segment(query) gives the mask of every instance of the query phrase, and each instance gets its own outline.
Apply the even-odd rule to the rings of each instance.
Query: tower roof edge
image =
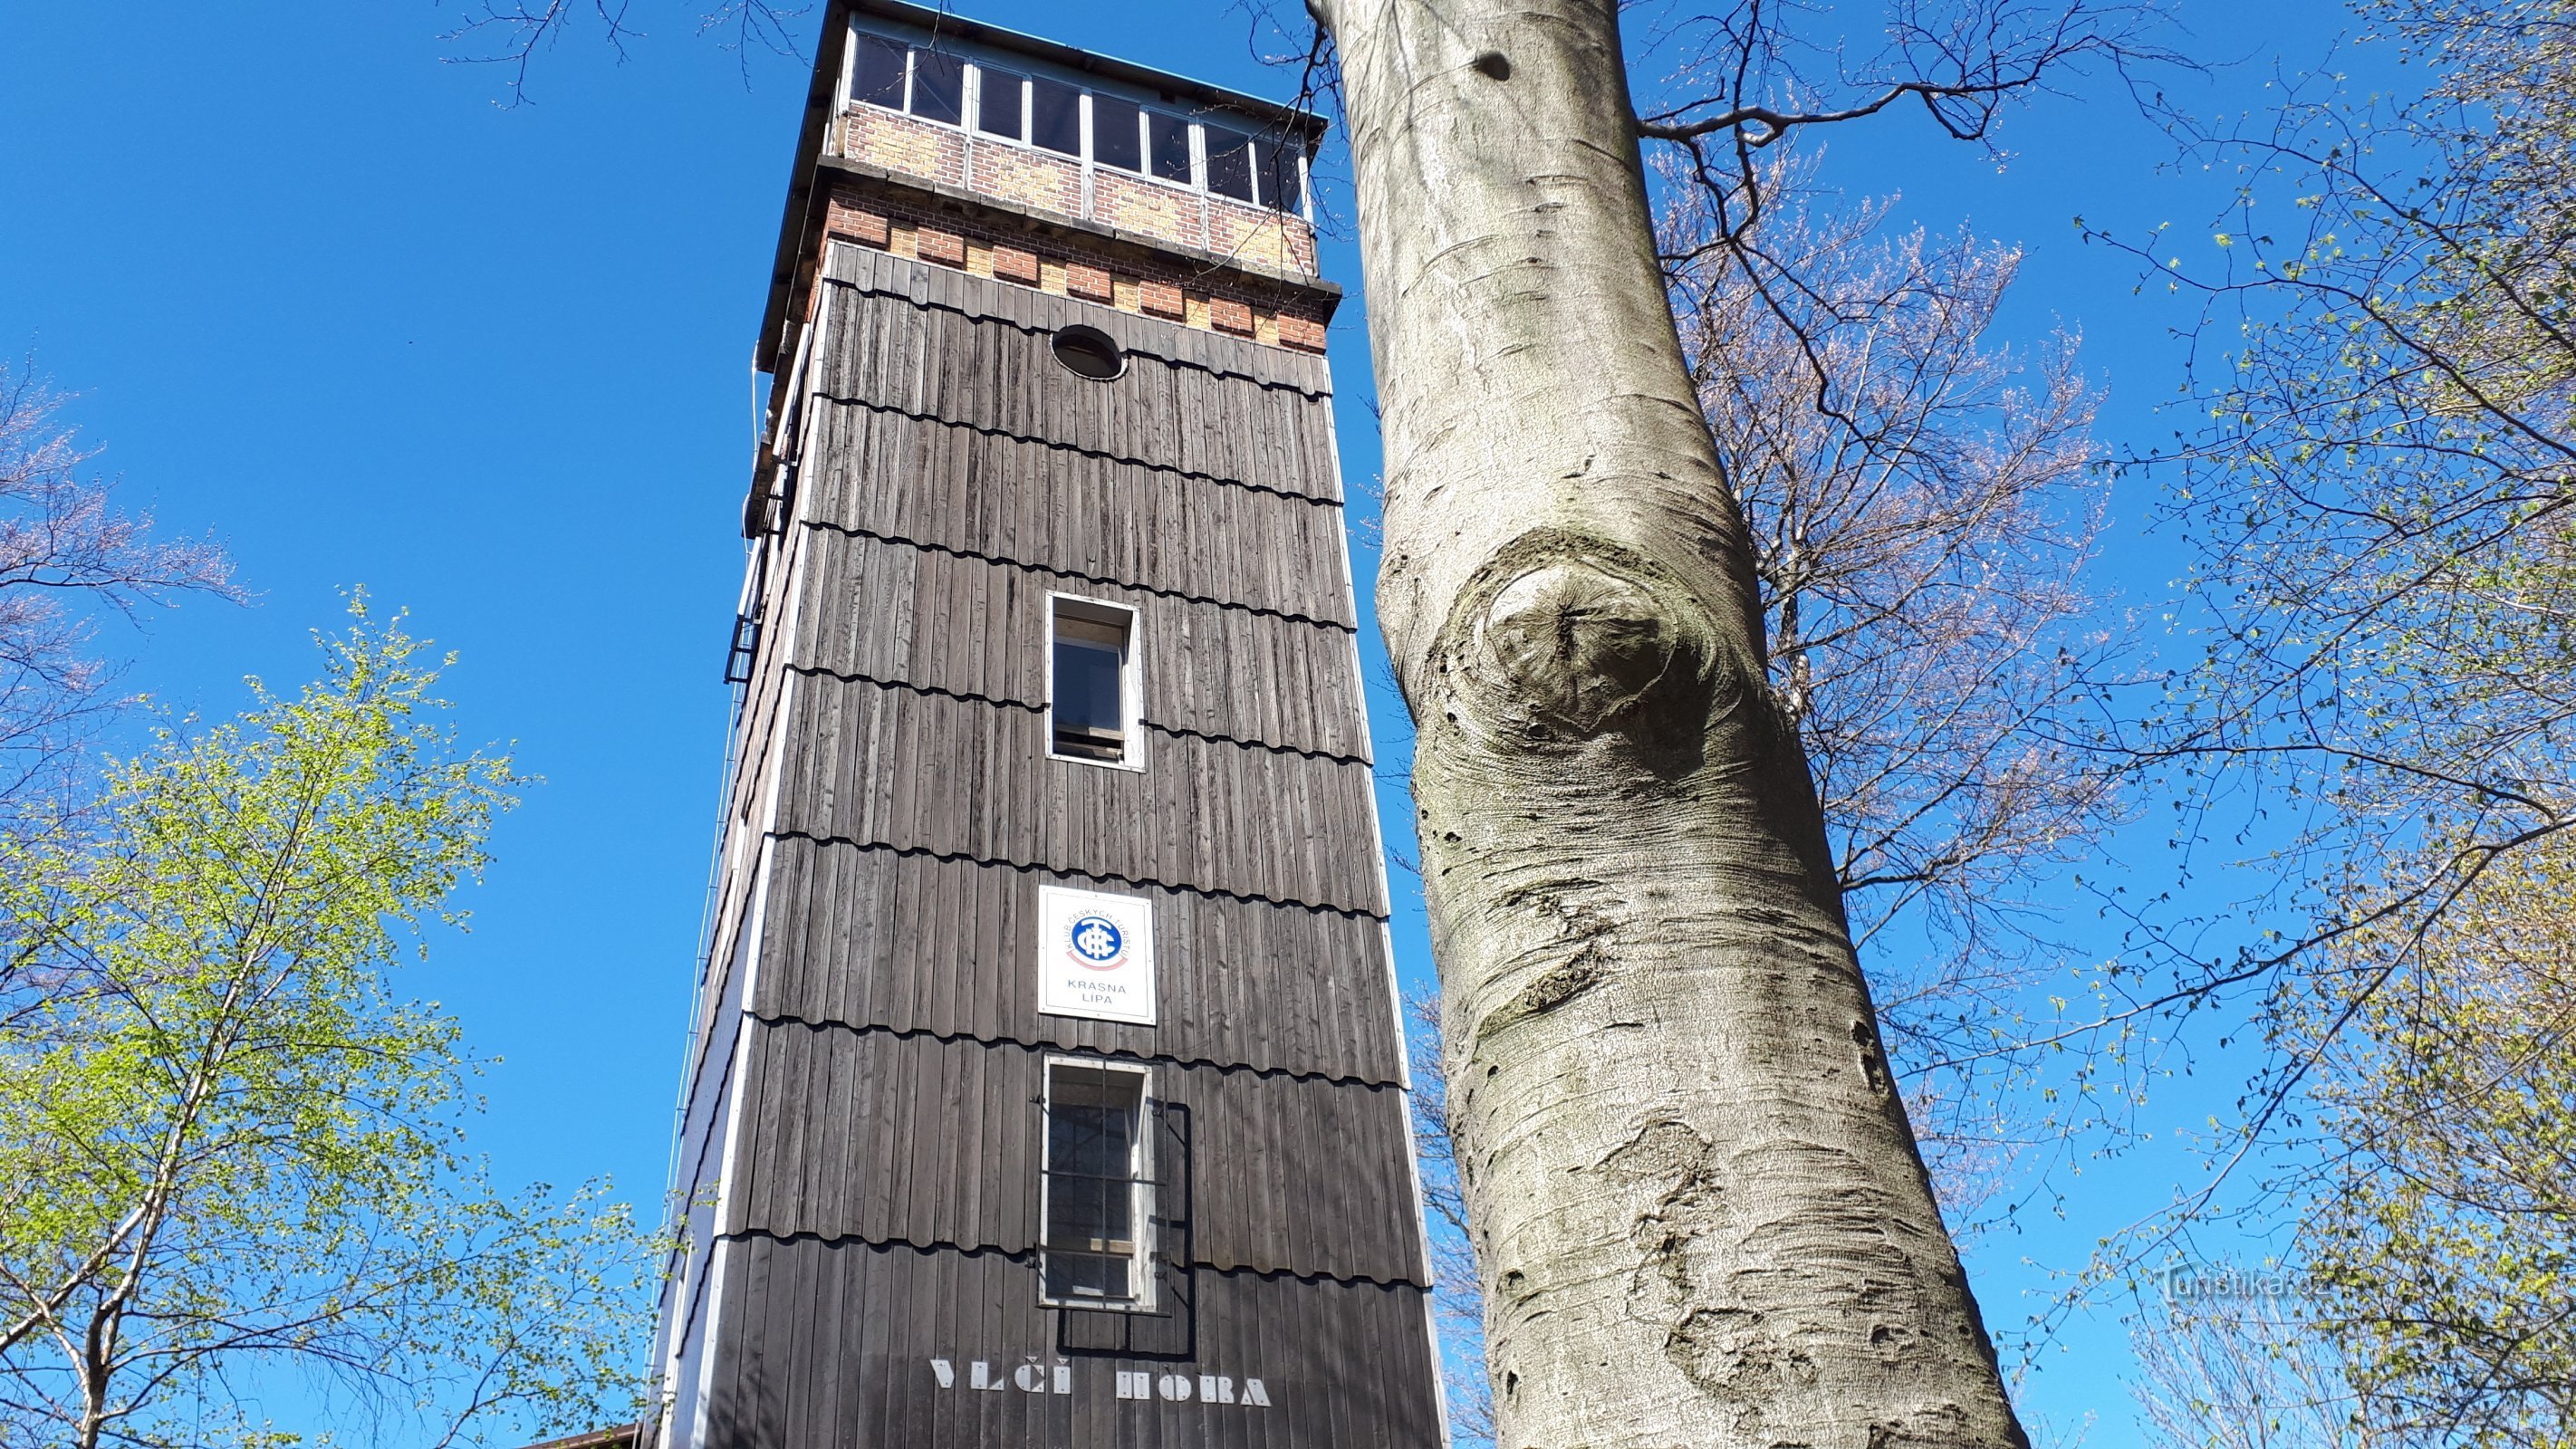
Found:
[[[1315,232],[1304,198],[1304,165],[1327,128],[1325,117],[1304,109],[975,20],[913,0],[827,0],[786,193],[773,269],[753,359],[756,370],[774,373],[801,310],[799,283],[816,264],[818,227],[838,178],[876,168],[841,163],[876,159],[910,175],[907,184],[995,212],[1093,234],[1115,245],[1153,247],[1180,259],[1241,273],[1257,285],[1297,287],[1321,302],[1327,318],[1340,290],[1315,275]],[[999,143],[965,122],[960,105],[938,126],[878,105],[860,105],[842,94],[855,30],[904,46],[999,58],[1004,70],[1046,75],[1085,89],[1080,160],[1050,155],[1033,145],[1034,127]],[[1111,174],[1108,165],[1143,170],[1138,156],[1102,163],[1096,196],[1091,146],[1095,87],[1137,117],[1136,102],[1180,108],[1193,152],[1199,130],[1190,113],[1211,117],[1205,174],[1174,189],[1160,180]],[[1012,165],[1064,173],[1045,181],[1063,193],[1040,195],[972,175],[960,190],[959,165],[973,173],[977,146],[1003,149]],[[1272,180],[1262,180],[1264,206],[1251,205],[1252,183],[1242,175],[1255,155],[1287,154],[1287,204],[1271,202]],[[1220,134],[1241,149],[1233,189],[1218,197],[1214,144]],[[1216,129],[1218,116],[1228,125],[1276,139],[1246,141],[1239,131]],[[1266,258],[1246,238],[1281,254]]]

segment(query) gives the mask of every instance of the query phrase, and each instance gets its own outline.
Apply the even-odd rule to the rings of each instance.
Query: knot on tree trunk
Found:
[[[1710,652],[1703,607],[1658,567],[1631,551],[1600,540],[1550,529],[1525,534],[1499,551],[1462,595],[1446,652],[1478,711],[1511,731],[1580,741],[1618,729],[1643,703],[1669,692],[1669,684],[1699,684]]]
[[[1539,717],[1567,733],[1589,735],[1639,697],[1663,674],[1674,652],[1673,632],[1650,591],[1587,562],[1548,563],[1521,575],[1502,587],[1487,610],[1482,642],[1496,669]]]

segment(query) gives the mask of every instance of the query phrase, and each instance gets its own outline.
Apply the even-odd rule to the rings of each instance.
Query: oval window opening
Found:
[[[1067,369],[1081,376],[1096,380],[1108,380],[1118,378],[1125,369],[1125,359],[1117,344],[1105,333],[1095,328],[1077,325],[1065,328],[1056,333],[1052,344],[1054,355]]]

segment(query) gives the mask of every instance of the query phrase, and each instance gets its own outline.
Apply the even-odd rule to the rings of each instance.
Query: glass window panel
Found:
[[[1133,102],[1094,93],[1092,97],[1092,129],[1093,159],[1098,165],[1134,172],[1142,172],[1140,106]]]
[[[1211,192],[1247,202],[1254,200],[1250,139],[1243,134],[1209,124],[1204,129],[1207,169],[1207,187]]]
[[[1126,1257],[1048,1250],[1045,1255],[1044,1293],[1052,1300],[1091,1298],[1106,1300],[1129,1300],[1135,1297],[1131,1278],[1132,1260]]]
[[[1142,1122],[1142,1077],[1062,1064],[1049,1067],[1046,1131],[1046,1214],[1042,1229],[1042,1285],[1047,1297],[1059,1300],[1085,1298],[1131,1301],[1138,1297],[1135,1269],[1140,1250],[1137,1187],[1138,1148]]]
[[[910,112],[922,118],[953,125],[962,124],[963,110],[964,61],[958,56],[928,51],[916,51]]]
[[[1054,730],[1060,747],[1074,741],[1114,746],[1124,733],[1121,655],[1116,648],[1086,641],[1059,637],[1054,643]]]
[[[1078,157],[1082,151],[1080,121],[1080,89],[1041,77],[1033,80],[1031,87],[1032,127],[1029,140],[1036,146],[1065,155]]]
[[[1260,201],[1265,205],[1284,212],[1298,212],[1303,205],[1298,176],[1298,150],[1296,146],[1263,138],[1253,142],[1254,158],[1259,175]]]
[[[1161,179],[1188,185],[1194,180],[1190,143],[1190,123],[1179,117],[1150,112],[1146,115],[1151,173]]]
[[[878,37],[860,36],[855,61],[852,93],[855,100],[900,110],[904,105],[906,48],[900,44]]]
[[[1133,1113],[1125,1106],[1058,1103],[1050,1115],[1049,1163],[1054,1177],[1050,1190],[1049,1245],[1096,1252],[1121,1251],[1133,1245]]]
[[[1016,74],[979,66],[977,128],[984,133],[1019,140],[1024,138],[1022,77]]]

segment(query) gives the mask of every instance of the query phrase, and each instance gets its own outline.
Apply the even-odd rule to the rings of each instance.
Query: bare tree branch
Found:
[[[14,369],[0,364],[0,823],[57,806],[74,758],[92,726],[121,701],[109,692],[113,671],[89,650],[100,611],[130,620],[192,594],[239,600],[224,553],[209,540],[161,540],[153,536],[150,516],[120,514],[111,507],[112,482],[88,472],[96,450],[84,449],[60,415],[67,401],[24,363]]]
[[[508,105],[516,106],[530,101],[529,83],[536,58],[575,31],[591,30],[623,63],[632,44],[646,37],[634,14],[634,0],[470,0],[459,24],[440,38],[461,48],[450,58],[461,63],[491,65],[507,70]],[[760,51],[801,60],[794,24],[811,7],[782,5],[773,0],[719,0],[695,22],[698,34],[719,36],[722,47],[735,53],[744,85],[749,86],[751,57]]]

